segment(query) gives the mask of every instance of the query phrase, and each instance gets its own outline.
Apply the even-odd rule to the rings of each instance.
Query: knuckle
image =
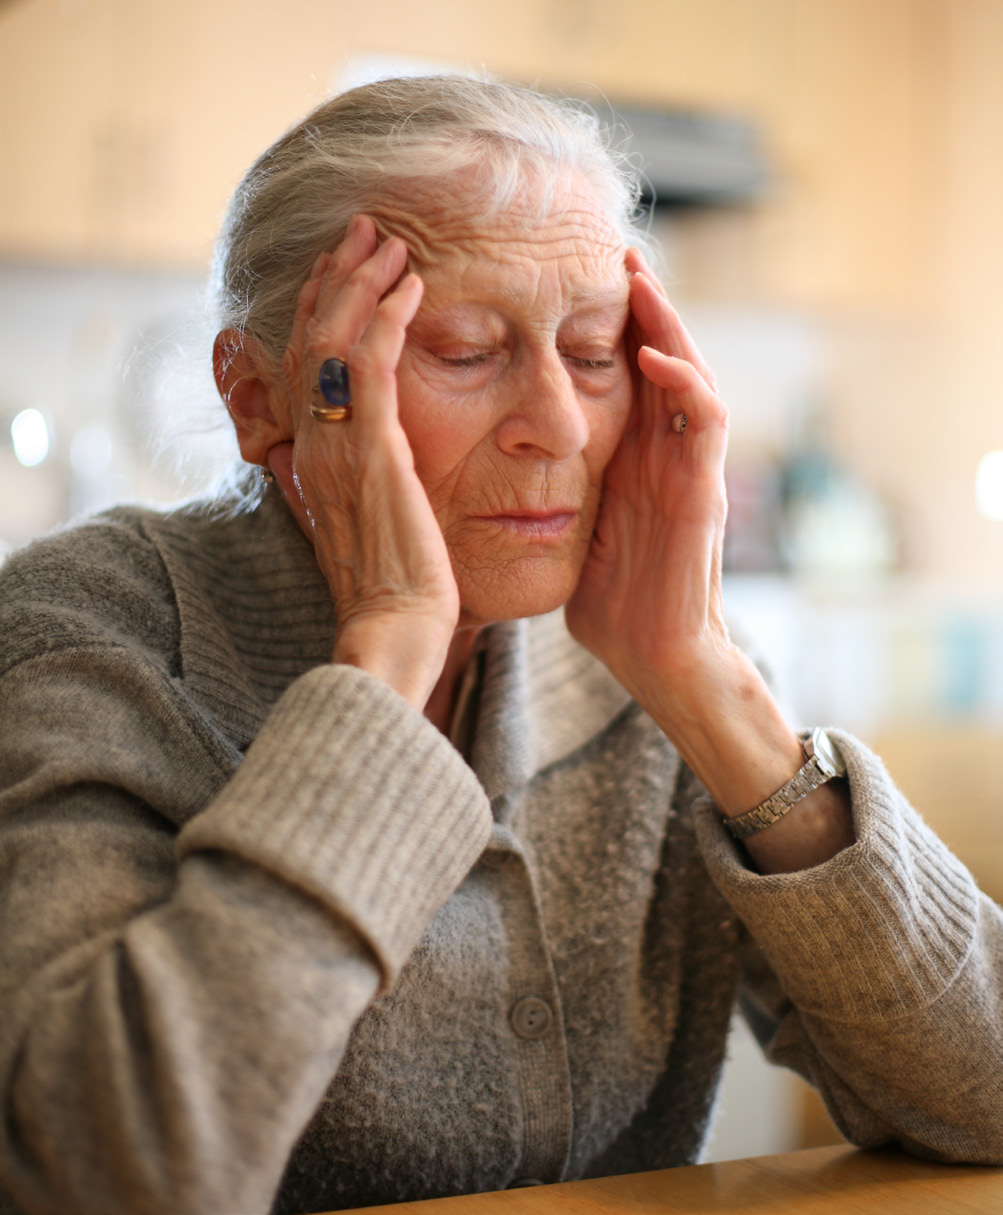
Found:
[[[368,345],[358,344],[349,354],[347,361],[350,373],[360,379],[374,379],[382,375],[386,369],[384,361],[378,352]]]
[[[324,335],[318,335],[305,342],[303,356],[304,363],[308,365],[318,365],[322,363],[333,355],[330,341],[326,339]]]
[[[360,344],[351,351],[347,361],[352,380],[358,385],[368,384],[372,388],[376,388],[388,392],[396,391],[395,362],[386,356],[385,352],[366,344]]]
[[[712,395],[698,370],[690,362],[679,359],[676,365],[676,371],[679,378],[679,389],[693,405],[703,405],[707,397]]]
[[[346,286],[367,294],[375,292],[380,294],[383,278],[386,272],[371,258],[359,266],[348,276]]]
[[[344,357],[343,352],[338,350],[330,326],[311,319],[306,328],[303,347],[304,361],[321,363],[329,357]]]
[[[301,286],[297,296],[297,312],[303,313],[309,310],[312,306],[316,291],[316,286],[314,280],[308,278]]]
[[[714,396],[708,409],[708,420],[722,428],[727,430],[729,423],[729,409],[719,397]]]
[[[340,246],[328,255],[328,262],[323,276],[336,281],[347,279],[353,273],[353,255],[351,251],[343,246]]]

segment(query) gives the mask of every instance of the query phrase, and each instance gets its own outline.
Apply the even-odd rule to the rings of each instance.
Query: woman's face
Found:
[[[593,532],[604,472],[623,431],[633,395],[625,348],[629,285],[623,263],[624,247],[590,187],[583,180],[556,194],[553,208],[542,218],[524,203],[483,221],[458,202],[415,218],[383,208],[373,214],[382,232],[402,235],[411,250],[411,262],[426,284],[421,307],[410,327],[398,371],[400,418],[414,453],[417,472],[426,490],[448,546],[466,622],[482,622],[543,613],[565,603],[574,589]]]

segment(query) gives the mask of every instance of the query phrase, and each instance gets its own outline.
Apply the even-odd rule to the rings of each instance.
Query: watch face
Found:
[[[826,731],[817,727],[813,732],[811,741],[813,752],[820,766],[827,776],[842,776],[845,772],[845,763]]]

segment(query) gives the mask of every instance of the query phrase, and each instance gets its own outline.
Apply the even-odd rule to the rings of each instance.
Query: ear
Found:
[[[216,385],[234,423],[241,455],[246,463],[268,467],[267,454],[275,445],[293,439],[289,412],[280,396],[282,391],[259,344],[252,338],[233,329],[220,331],[215,340],[213,352],[213,367]]]

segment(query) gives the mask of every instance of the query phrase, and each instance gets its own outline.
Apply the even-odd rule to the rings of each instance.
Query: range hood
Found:
[[[604,124],[631,131],[630,152],[638,157],[650,185],[645,202],[654,201],[656,207],[680,207],[733,205],[750,202],[761,196],[770,185],[771,175],[755,124],[743,117],[688,110],[646,108],[594,101],[589,103]]]

